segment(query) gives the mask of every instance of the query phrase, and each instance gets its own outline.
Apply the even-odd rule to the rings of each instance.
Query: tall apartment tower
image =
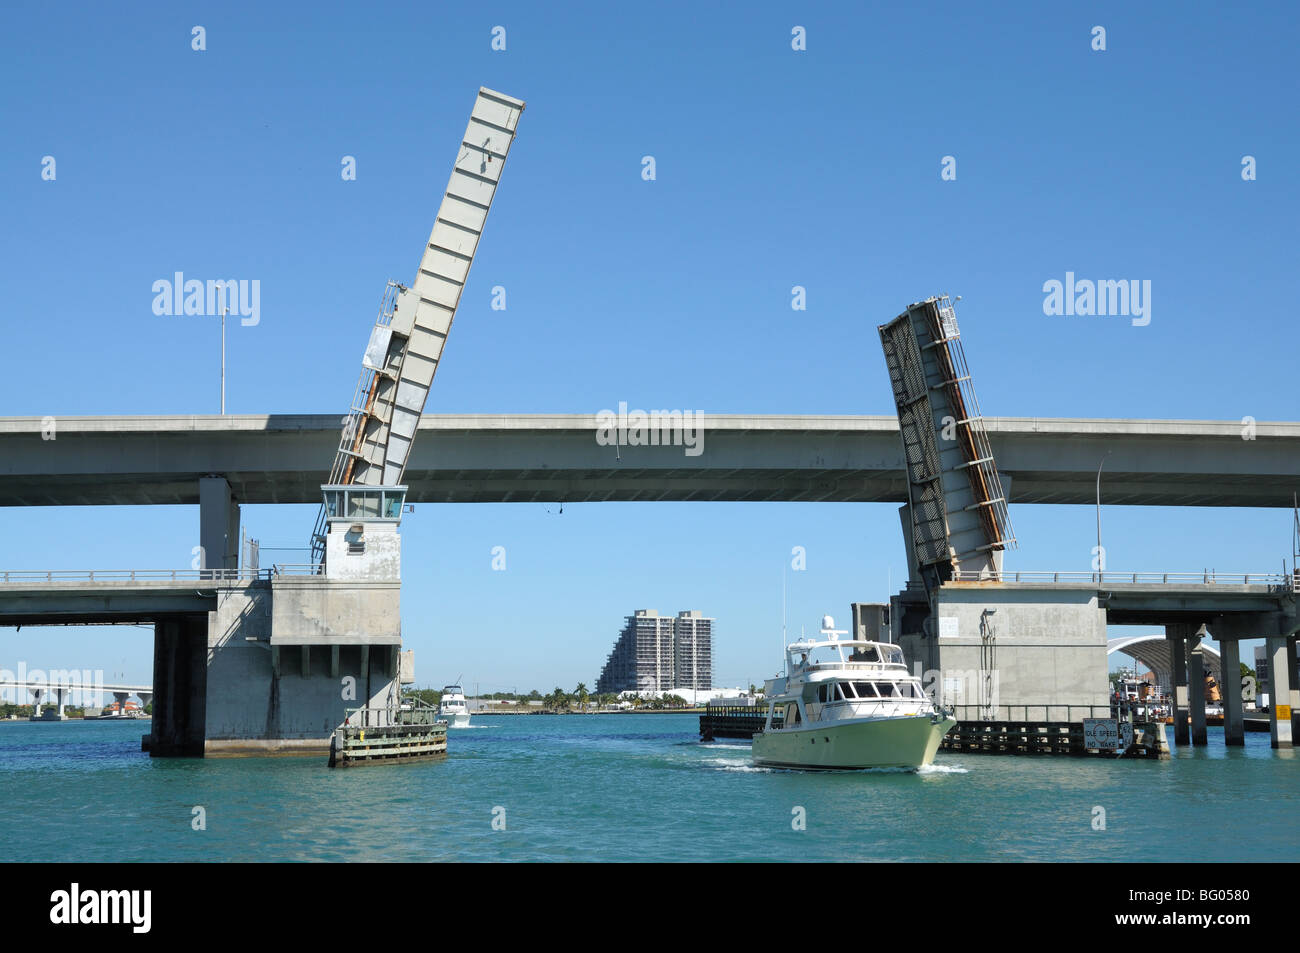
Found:
[[[679,688],[708,689],[712,686],[711,618],[706,618],[698,611],[681,611],[677,617],[661,616],[654,610],[643,609],[626,618],[624,626],[596,683],[597,692],[664,692]]]
[[[699,610],[680,611],[674,621],[674,687],[697,690],[708,690],[712,688],[712,669],[711,630],[713,619],[703,617]]]

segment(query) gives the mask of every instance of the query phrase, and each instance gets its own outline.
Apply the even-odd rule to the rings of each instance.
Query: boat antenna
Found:
[[[1300,565],[1300,495],[1293,493],[1293,514],[1294,518],[1293,533],[1293,551],[1292,555],[1293,559],[1292,565],[1293,569]]]
[[[787,603],[786,580],[786,567],[783,559],[782,582],[782,656],[783,658],[788,645],[787,630]]]

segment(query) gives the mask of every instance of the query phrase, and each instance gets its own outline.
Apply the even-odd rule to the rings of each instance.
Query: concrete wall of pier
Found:
[[[935,682],[944,703],[955,707],[958,720],[1047,721],[1075,721],[1090,717],[1110,717],[1107,671],[1106,613],[1099,607],[1096,593],[1077,590],[1016,589],[995,585],[949,584],[935,591],[935,612],[929,620],[908,630],[906,623],[895,635],[910,664]],[[895,611],[895,619],[922,618],[922,614]]]

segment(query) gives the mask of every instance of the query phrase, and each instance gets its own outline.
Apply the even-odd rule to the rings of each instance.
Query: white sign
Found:
[[[959,634],[958,625],[958,619],[955,617],[939,617],[939,638],[957,638]]]
[[[1118,750],[1130,746],[1133,741],[1133,731],[1131,722],[1114,719],[1083,719],[1084,731],[1084,747],[1089,749],[1106,750]]]

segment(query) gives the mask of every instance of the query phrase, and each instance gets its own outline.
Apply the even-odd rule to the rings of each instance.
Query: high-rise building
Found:
[[[597,681],[596,692],[663,692],[679,688],[712,689],[712,662],[711,639],[713,618],[704,618],[700,611],[682,611],[677,617],[661,616],[654,610],[636,610],[632,616],[626,617],[624,626]]]
[[[705,690],[712,689],[712,669],[711,630],[713,619],[703,617],[699,610],[680,611],[674,621],[673,645],[674,653],[674,688]]]

